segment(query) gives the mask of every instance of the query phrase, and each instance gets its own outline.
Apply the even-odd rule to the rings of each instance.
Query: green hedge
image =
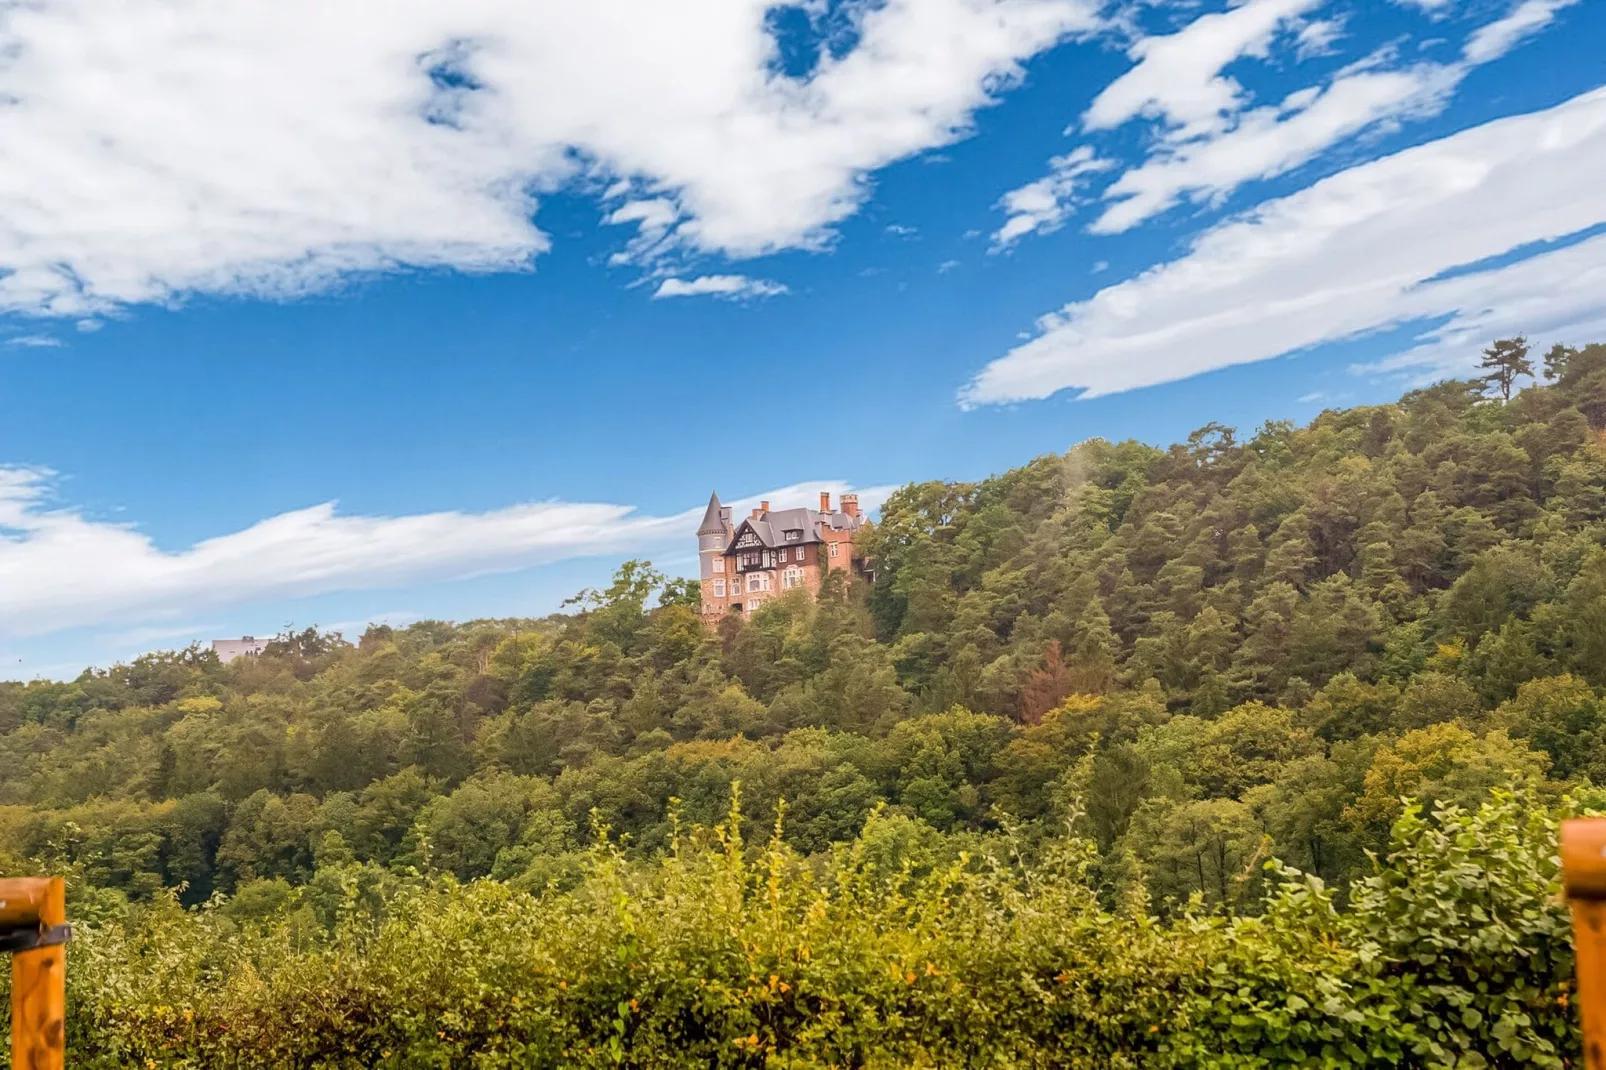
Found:
[[[355,869],[345,870],[328,926],[293,902],[266,920],[243,918],[220,902],[187,912],[171,902],[83,924],[70,952],[70,1064],[79,1067],[971,1067],[1576,1066],[1569,920],[1557,897],[1556,813],[1500,793],[1477,812],[1409,813],[1396,825],[1391,853],[1342,905],[1316,880],[1286,869],[1258,915],[1231,917],[1194,912],[1160,922],[1140,907],[1112,913],[1090,887],[1091,847],[1068,840],[1028,867],[964,855],[924,875],[877,859],[875,826],[828,858],[803,858],[780,843],[744,847],[726,827],[684,835],[664,859],[644,866],[599,846],[572,888],[533,894],[491,881],[422,880],[392,893],[380,911],[368,906]]]

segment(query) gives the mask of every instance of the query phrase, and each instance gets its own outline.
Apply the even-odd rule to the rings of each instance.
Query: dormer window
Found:
[[[785,540],[788,542],[797,542],[801,540],[802,532],[799,530],[790,530],[785,532]]]

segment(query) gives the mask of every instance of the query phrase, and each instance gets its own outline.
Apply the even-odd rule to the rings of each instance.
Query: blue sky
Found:
[[[112,15],[90,0],[0,10],[0,140],[9,154],[0,193],[0,677],[58,676],[184,642],[316,623],[357,633],[367,620],[541,614],[630,555],[689,570],[694,526],[710,488],[731,500],[885,488],[915,479],[975,479],[1092,436],[1169,442],[1211,419],[1243,426],[1392,397],[1413,383],[1464,370],[1490,338],[1519,331],[1542,343],[1606,337],[1606,6],[1592,0],[1249,0],[1241,5],[1037,0],[902,0],[774,6],[757,0],[352,2],[335,15],[302,0],[272,6],[132,0]]]

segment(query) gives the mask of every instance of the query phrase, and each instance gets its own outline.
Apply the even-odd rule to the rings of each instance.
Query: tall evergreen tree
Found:
[[[1519,336],[1514,338],[1497,340],[1488,348],[1484,350],[1480,368],[1486,371],[1482,378],[1489,386],[1499,390],[1503,401],[1510,401],[1514,381],[1520,376],[1534,377],[1533,363],[1528,359],[1529,346],[1525,337]]]

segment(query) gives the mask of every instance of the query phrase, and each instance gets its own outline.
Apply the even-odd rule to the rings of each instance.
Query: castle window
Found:
[[[785,570],[782,575],[782,585],[784,589],[793,589],[801,585],[802,581],[802,570],[794,566]]]
[[[725,562],[723,556],[716,556],[713,560],[713,571],[717,573],[721,573],[725,571]]]
[[[769,591],[770,587],[770,576],[766,573],[754,573],[748,576],[747,590],[750,592]]]
[[[713,582],[713,595],[717,598],[723,598],[725,595],[725,581],[722,579],[715,579]]]
[[[830,543],[829,555],[832,559],[838,557],[840,544],[836,542]]]
[[[782,563],[788,562],[788,553],[787,549],[783,548],[778,551],[778,560]]]
[[[786,541],[791,542],[801,541],[801,531],[787,531],[785,534]]]

